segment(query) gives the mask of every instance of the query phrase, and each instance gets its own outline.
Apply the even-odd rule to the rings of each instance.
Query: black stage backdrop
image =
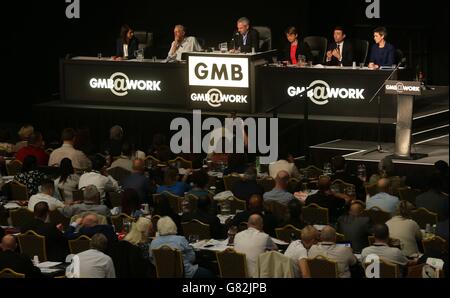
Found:
[[[93,0],[81,0],[81,19],[67,19],[65,15],[66,0],[42,1],[6,1],[1,4],[3,15],[1,19],[3,31],[1,45],[4,94],[2,102],[12,106],[12,112],[2,115],[3,121],[24,121],[31,116],[31,105],[58,98],[58,59],[69,53],[77,55],[96,55],[100,52],[105,56],[113,54],[117,35],[121,24],[128,23],[137,30],[144,29],[155,33],[155,45],[153,54],[161,57],[165,55],[172,37],[172,28],[176,23],[186,24],[190,34],[206,39],[206,46],[215,46],[222,41],[229,40],[235,26],[235,20],[241,16],[248,16],[254,25],[263,25],[271,27],[274,47],[282,47],[284,29],[290,25],[299,26],[302,35],[322,35],[331,38],[334,25],[346,25],[349,37],[371,40],[371,30],[380,24],[389,27],[391,43],[404,51],[412,68],[420,66],[425,72],[429,83],[448,85],[448,1],[433,0],[424,2],[417,2],[404,0],[394,1],[381,0],[381,19],[367,19],[365,14],[366,0],[319,1],[315,0],[281,1],[183,1]]]

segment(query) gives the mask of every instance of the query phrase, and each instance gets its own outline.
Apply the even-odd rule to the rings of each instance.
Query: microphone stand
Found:
[[[386,153],[390,152],[383,149],[381,145],[381,97],[379,93],[383,88],[388,80],[390,80],[394,74],[400,67],[404,62],[405,60],[404,58],[393,70],[390,74],[383,82],[375,93],[369,101],[369,104],[373,101],[375,97],[377,97],[378,117],[377,115],[378,120],[377,125],[377,147],[374,149],[367,151],[362,154],[364,156],[374,152],[382,153]]]

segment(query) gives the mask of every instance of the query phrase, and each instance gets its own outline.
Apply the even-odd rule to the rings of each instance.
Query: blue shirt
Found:
[[[190,190],[190,186],[187,184],[183,182],[177,182],[173,185],[168,186],[166,185],[162,185],[158,187],[156,192],[159,194],[165,191],[167,191],[175,195],[180,196],[184,196],[184,193],[189,191]]]
[[[195,253],[193,249],[189,244],[185,237],[176,235],[168,235],[164,236],[159,236],[151,242],[150,247],[150,258],[154,264],[154,261],[152,251],[153,249],[157,249],[162,246],[166,245],[174,249],[181,251],[183,259],[184,269],[184,273],[186,278],[192,278],[198,270],[198,265],[194,265],[195,259]]]
[[[295,198],[292,194],[286,191],[280,189],[274,188],[272,191],[264,193],[263,198],[265,202],[268,201],[276,201],[284,205],[287,205],[291,200]]]
[[[391,213],[391,215],[394,215],[396,211],[397,207],[399,203],[399,199],[396,197],[386,193],[382,192],[381,192],[369,198],[366,202],[366,209],[369,209],[373,207],[377,207],[383,211]]]
[[[384,48],[381,48],[376,44],[373,45],[371,50],[370,61],[368,62],[371,62],[381,67],[382,66],[386,66],[390,67],[395,64],[395,49],[393,45],[389,43],[386,42]]]

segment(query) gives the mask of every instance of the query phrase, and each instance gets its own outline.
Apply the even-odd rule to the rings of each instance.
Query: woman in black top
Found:
[[[287,61],[291,64],[297,64],[299,56],[304,56],[306,59],[306,61],[312,61],[313,57],[312,56],[311,50],[308,44],[299,40],[298,37],[298,32],[296,28],[292,26],[287,28],[285,32],[288,43],[285,48],[283,54],[283,61]]]
[[[135,57],[135,53],[138,49],[138,45],[139,43],[137,39],[134,35],[134,30],[127,25],[122,25],[119,39],[117,40],[116,47],[116,56],[112,60],[132,59],[136,58]]]

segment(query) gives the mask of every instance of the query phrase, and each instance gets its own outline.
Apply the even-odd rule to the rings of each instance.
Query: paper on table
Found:
[[[52,273],[60,271],[62,271],[62,269],[45,268],[44,268],[39,268],[42,273]]]
[[[39,263],[37,266],[37,267],[42,268],[50,268],[61,264],[61,262],[55,262],[47,261],[45,262]]]
[[[4,205],[4,208],[8,210],[9,209],[15,209],[20,208],[20,205],[16,204],[18,203],[12,202],[8,202],[8,203]]]
[[[282,241],[282,240],[271,237],[273,242],[278,245],[289,245],[289,243]]]

